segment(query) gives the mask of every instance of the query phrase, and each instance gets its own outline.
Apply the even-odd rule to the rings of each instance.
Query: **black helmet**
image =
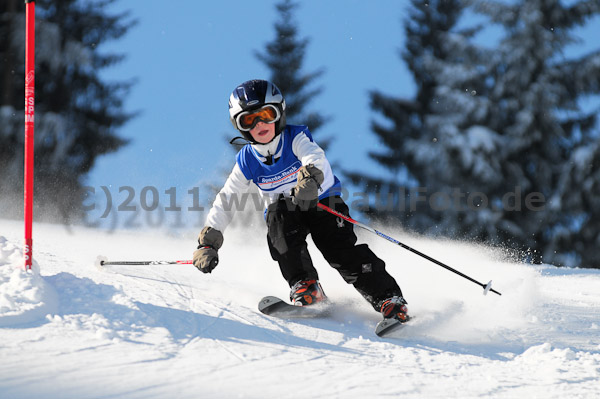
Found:
[[[258,121],[262,121],[275,124],[275,137],[281,133],[285,127],[286,123],[285,112],[286,105],[282,93],[275,84],[265,80],[249,80],[236,87],[229,98],[229,107],[230,121],[246,140],[252,142],[256,142],[248,131],[258,123]],[[255,118],[251,118],[249,123],[245,126],[242,117],[251,113],[265,107],[265,119],[260,116]]]

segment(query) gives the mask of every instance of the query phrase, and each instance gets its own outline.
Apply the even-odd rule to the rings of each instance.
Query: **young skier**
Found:
[[[198,237],[199,245],[193,256],[194,265],[202,272],[209,273],[217,266],[219,250],[223,243],[223,232],[232,219],[235,209],[225,209],[224,200],[243,193],[254,183],[268,205],[265,216],[268,229],[267,242],[272,258],[278,262],[282,274],[291,288],[290,299],[294,305],[306,306],[325,300],[325,295],[307,249],[306,237],[310,233],[315,244],[329,264],[337,270],[346,282],[352,285],[385,318],[396,318],[403,322],[408,320],[406,302],[398,285],[385,269],[385,263],[374,254],[366,244],[356,245],[357,238],[350,223],[315,206],[318,201],[345,215],[349,215],[349,208],[341,198],[341,183],[333,173],[323,150],[314,142],[307,126],[286,125],[285,102],[282,94],[275,84],[264,80],[249,80],[236,87],[229,99],[230,121],[248,142],[237,154],[234,168],[210,209],[205,225]]]

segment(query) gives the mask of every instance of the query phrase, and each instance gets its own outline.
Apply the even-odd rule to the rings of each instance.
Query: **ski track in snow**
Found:
[[[374,327],[381,317],[327,264],[312,244],[308,246],[336,312],[331,318],[286,320],[265,316],[257,311],[258,301],[265,295],[287,296],[289,290],[268,253],[263,232],[228,230],[220,253],[221,263],[211,275],[204,275],[190,265],[108,266],[99,271],[93,264],[97,255],[105,255],[111,260],[188,260],[193,252],[196,232],[124,231],[113,234],[87,228],[34,224],[34,271],[22,271],[22,223],[0,219],[0,398],[233,398],[293,398],[307,394],[320,397],[493,398],[600,398],[600,271],[525,265],[506,261],[500,251],[474,245],[415,237],[391,231],[392,236],[484,283],[493,278],[493,287],[504,295],[482,295],[481,288],[398,247],[370,235],[358,234],[387,264],[387,269],[401,285],[414,319],[392,338],[381,339],[374,335]]]

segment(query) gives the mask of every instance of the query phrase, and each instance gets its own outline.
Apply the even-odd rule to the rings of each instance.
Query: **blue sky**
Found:
[[[228,118],[228,96],[237,84],[252,78],[269,78],[269,72],[253,55],[274,38],[275,1],[177,2],[146,0],[133,9],[130,2],[120,0],[108,10],[117,12],[129,9],[140,22],[121,40],[104,45],[100,50],[127,54],[125,61],[103,72],[105,80],[127,80],[135,77],[138,81],[125,101],[126,111],[140,111],[139,115],[118,131],[122,137],[130,139],[132,143],[115,153],[100,158],[85,183],[93,187],[108,186],[116,194],[121,186],[134,186],[137,196],[143,186],[155,186],[161,195],[171,187],[177,187],[179,199],[186,200],[187,190],[193,187],[203,188],[208,184],[221,185],[234,162],[234,153],[226,139],[237,135]],[[300,37],[310,39],[303,68],[304,73],[324,68],[325,72],[315,84],[323,87],[323,92],[311,102],[309,108],[330,117],[330,122],[319,129],[316,137],[334,137],[327,155],[333,164],[348,170],[358,170],[375,175],[386,174],[385,170],[369,159],[367,152],[379,149],[379,144],[369,127],[373,116],[368,104],[368,91],[375,90],[399,97],[411,97],[416,88],[399,54],[405,40],[402,23],[409,1],[378,0],[371,2],[356,0],[333,1],[303,0],[295,14]],[[587,43],[600,36],[600,24],[597,19],[579,34]]]
[[[139,22],[122,40],[105,46],[104,50],[127,53],[127,60],[104,72],[105,79],[121,80],[135,77],[139,80],[126,100],[126,109],[142,113],[120,130],[120,135],[132,140],[131,144],[116,153],[102,157],[89,176],[88,183],[93,186],[105,185],[142,187],[151,184],[159,189],[174,186],[183,188],[206,184],[206,180],[219,184],[224,181],[223,170],[230,170],[234,162],[234,153],[224,138],[237,135],[228,118],[228,97],[237,84],[252,78],[269,78],[269,71],[254,57],[254,52],[262,49],[274,36],[273,24],[276,16],[274,1],[181,2],[174,6],[171,2],[147,0],[142,7],[131,10]],[[325,68],[325,73],[315,84],[323,86],[323,92],[310,103],[310,108],[330,117],[331,121],[319,130],[318,136],[334,138],[329,154],[332,161],[346,168],[360,167],[374,170],[377,166],[368,160],[366,152],[378,147],[369,128],[370,121],[367,92],[374,89],[397,95],[410,95],[415,89],[398,55],[403,38],[401,19],[404,8],[393,1],[380,1],[377,8],[368,2],[352,0],[343,3],[310,0],[303,2],[296,15],[301,37],[309,37],[311,41],[307,49],[304,71]],[[128,9],[127,2],[120,1],[113,10]]]

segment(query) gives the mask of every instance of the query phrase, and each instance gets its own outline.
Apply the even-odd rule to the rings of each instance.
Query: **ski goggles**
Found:
[[[280,118],[280,112],[278,108],[270,104],[268,104],[258,109],[250,112],[246,111],[239,114],[236,118],[236,123],[239,130],[244,131],[249,131],[256,126],[259,121],[261,121],[268,124],[277,122]]]

